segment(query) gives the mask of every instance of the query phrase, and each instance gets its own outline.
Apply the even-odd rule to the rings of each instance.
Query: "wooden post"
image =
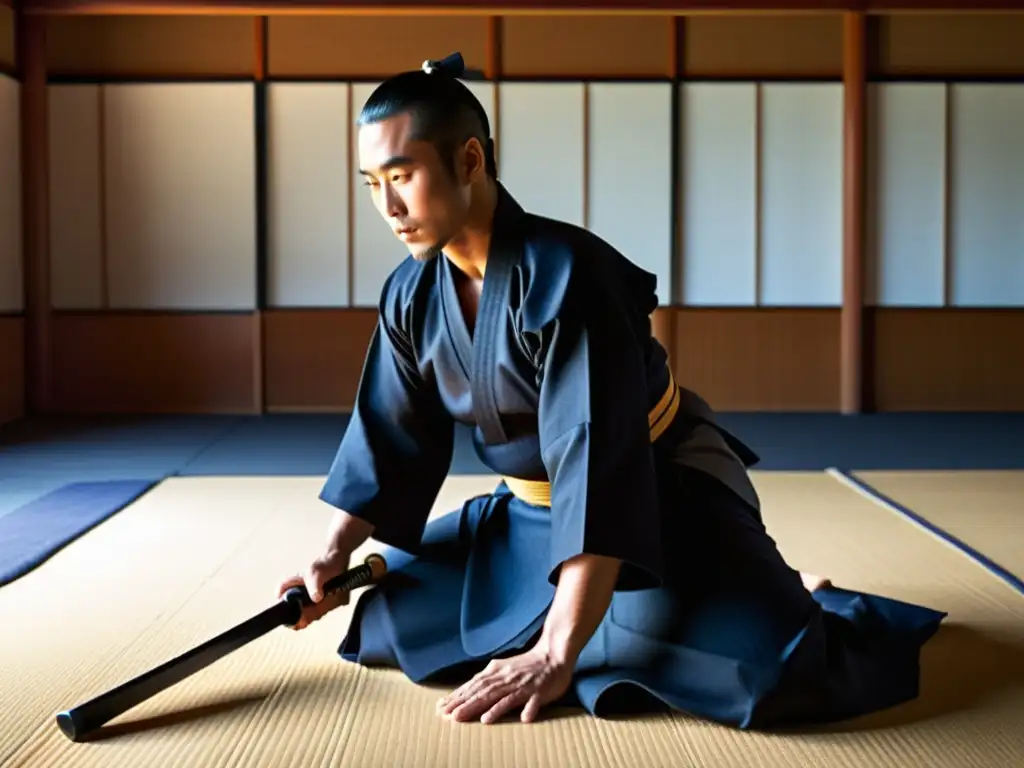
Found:
[[[658,285],[658,295],[667,301],[667,305],[657,308],[652,315],[652,334],[665,349],[669,357],[669,365],[677,379],[682,377],[675,354],[676,305],[682,295],[681,291],[682,227],[679,192],[680,178],[679,146],[677,138],[679,122],[679,95],[680,79],[685,68],[683,49],[685,35],[684,16],[670,16],[666,18],[668,41],[668,57],[666,63],[666,73],[672,85],[672,121],[673,148],[670,154],[672,187],[671,232],[672,241],[670,269],[668,283]]]
[[[844,150],[843,239],[843,283],[841,318],[840,403],[843,414],[857,414],[864,410],[865,391],[864,362],[864,323],[863,302],[865,227],[865,188],[866,15],[862,12],[845,12],[843,17],[844,33],[844,117],[843,146]]]
[[[258,415],[266,412],[265,315],[267,308],[268,253],[267,166],[267,91],[268,38],[269,19],[265,16],[259,16],[254,19],[254,60],[253,65],[254,87],[254,114],[256,189],[256,233],[257,295],[256,308],[253,314],[253,409]]]
[[[46,17],[20,13],[17,20],[18,55],[21,78],[21,136],[23,248],[23,268],[25,292],[25,314],[26,402],[28,415],[48,414],[53,410],[52,319],[50,284],[48,159],[48,104],[46,48]]]

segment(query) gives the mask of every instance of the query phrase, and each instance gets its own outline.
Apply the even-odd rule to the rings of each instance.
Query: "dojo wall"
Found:
[[[24,411],[24,336],[21,258],[21,211],[19,126],[18,83],[14,77],[16,64],[13,16],[9,8],[0,6],[0,424],[19,417]]]
[[[842,233],[842,31],[839,17],[505,18],[494,48],[487,18],[270,18],[265,58],[257,49],[253,20],[241,18],[55,18],[49,28],[50,259],[55,400],[60,411],[344,411],[352,401],[381,281],[404,254],[355,178],[352,120],[376,81],[390,73],[458,48],[473,66],[498,70],[501,82],[474,85],[494,120],[502,180],[534,211],[588,225],[660,277],[660,327],[680,379],[723,409],[828,410],[838,409]],[[868,296],[870,373],[879,410],[1024,408],[1024,371],[1018,363],[1024,318],[1024,85],[991,81],[1024,72],[1024,17],[907,16],[872,20],[869,103]],[[0,287],[0,354],[17,364],[22,342],[17,231],[16,120],[0,119]],[[16,84],[3,83],[0,96],[16,105]],[[251,82],[262,62],[269,82]]]

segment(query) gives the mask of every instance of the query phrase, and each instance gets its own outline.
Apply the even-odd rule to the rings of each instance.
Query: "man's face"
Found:
[[[458,234],[466,218],[469,202],[469,179],[453,178],[432,144],[412,138],[412,123],[410,114],[402,114],[384,121],[360,127],[358,140],[359,168],[370,190],[375,205],[396,236],[403,241],[414,258],[424,261],[437,256],[446,243]]]

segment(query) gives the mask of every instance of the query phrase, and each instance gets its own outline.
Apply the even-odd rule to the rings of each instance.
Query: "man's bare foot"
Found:
[[[804,586],[809,592],[813,592],[818,589],[825,587],[831,587],[832,583],[830,579],[813,574],[801,572],[800,575]]]

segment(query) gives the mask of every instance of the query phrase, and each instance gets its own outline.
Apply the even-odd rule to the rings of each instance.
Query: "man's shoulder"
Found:
[[[598,277],[602,275],[615,279],[621,272],[644,272],[630,258],[601,236],[588,228],[562,220],[529,213],[525,217],[525,242],[524,265],[530,268],[542,264],[551,265],[571,273],[578,273]]]
[[[581,301],[595,300],[599,294],[606,300],[622,299],[646,305],[652,301],[656,304],[656,277],[639,267],[605,239],[587,228],[564,221],[530,213],[525,216],[525,238],[522,268],[528,324],[535,327],[541,326],[558,314],[575,293]]]

